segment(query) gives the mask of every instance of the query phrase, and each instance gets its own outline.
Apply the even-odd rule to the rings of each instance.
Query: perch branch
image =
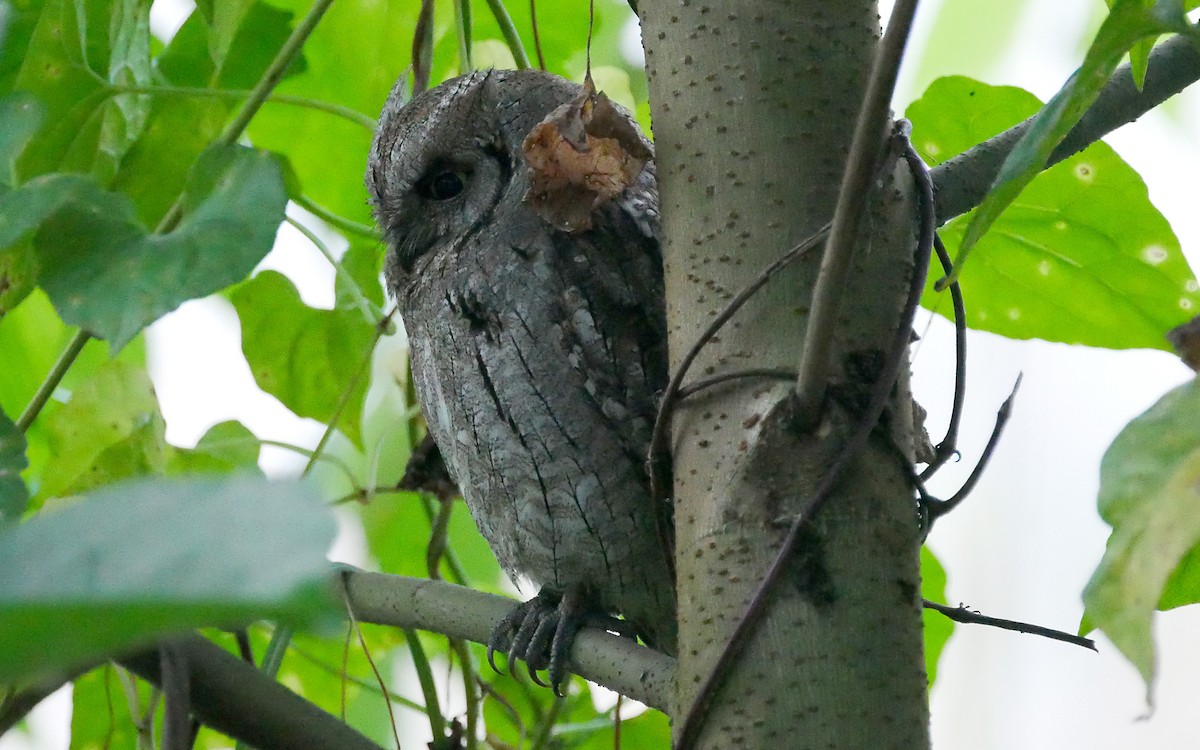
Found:
[[[401,628],[418,628],[482,644],[488,644],[493,628],[510,612],[513,603],[510,599],[443,582],[347,569],[343,574],[348,599],[359,621]],[[621,637],[593,629],[585,629],[578,635],[571,653],[572,672],[665,712],[669,704],[675,663],[671,658]]]

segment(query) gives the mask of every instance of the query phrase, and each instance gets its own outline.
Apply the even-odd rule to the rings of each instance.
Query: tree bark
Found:
[[[719,7],[685,0],[641,3],[661,198],[672,367],[726,302],[775,259],[830,220],[879,32],[876,3],[865,0],[840,2],[763,0]],[[852,466],[794,557],[743,653],[723,681],[705,721],[700,747],[918,748],[928,746],[928,717],[919,596],[919,531],[912,493],[892,451],[877,437]],[[675,702],[676,732],[792,523],[844,440],[855,416],[833,405],[812,434],[798,434],[789,421],[790,384],[745,378],[703,392],[681,403],[673,428],[680,639]],[[856,254],[833,345],[834,381],[856,386],[844,364],[878,357],[895,333],[911,272],[915,211],[906,177],[877,190]],[[687,380],[750,368],[796,368],[819,258],[814,251],[767,284],[703,351]],[[902,378],[889,413],[892,437],[905,453],[912,451],[913,433],[907,378]]]

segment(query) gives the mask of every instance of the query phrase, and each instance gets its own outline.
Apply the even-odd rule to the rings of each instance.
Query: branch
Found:
[[[889,143],[887,135],[891,122],[889,107],[902,55],[906,45],[918,0],[900,0],[895,7],[875,58],[861,108],[859,112],[830,230],[813,291],[808,322],[803,342],[794,402],[796,427],[808,432],[815,428],[825,401],[834,333],[839,326],[838,313],[850,270],[862,218]]]
[[[204,638],[193,634],[170,641],[174,656],[179,659],[189,681],[192,710],[201,723],[262,750],[287,750],[291,748],[337,748],[341,750],[382,750],[379,746],[334,716],[326,712]],[[158,648],[118,660],[121,665],[152,683],[162,685],[161,663]]]
[[[348,600],[358,620],[380,625],[428,630],[456,638],[487,645],[493,629],[512,609],[512,600],[449,583],[347,569],[343,574]],[[592,629],[579,632],[571,652],[571,670],[587,679],[665,712],[669,706],[675,663],[674,659],[622,637]]]
[[[1093,640],[1085,637],[1046,627],[1027,623],[984,615],[963,605],[955,607],[923,599],[923,607],[940,613],[955,622],[966,624],[980,624],[1007,630],[1040,636],[1083,647],[1094,651],[1098,650]]]
[[[1117,128],[1135,120],[1200,78],[1200,53],[1185,36],[1176,36],[1159,45],[1151,54],[1143,90],[1137,91],[1127,63],[1120,67],[1076,126],[1050,156],[1047,167],[1073,155]],[[1031,118],[932,169],[939,222],[941,224],[979,205],[994,181],[1004,160],[1032,122]]]

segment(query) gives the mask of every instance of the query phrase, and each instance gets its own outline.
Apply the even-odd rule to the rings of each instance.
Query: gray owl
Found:
[[[592,616],[620,614],[648,644],[673,654],[676,634],[674,581],[665,529],[670,529],[669,504],[652,502],[645,461],[659,393],[667,379],[666,332],[655,175],[652,161],[623,193],[593,211],[590,229],[570,233],[555,228],[526,203],[530,174],[522,149],[523,138],[552,110],[576,97],[580,86],[538,71],[487,71],[461,76],[404,103],[399,84],[385,105],[369,157],[366,179],[376,218],[388,245],[386,276],[409,335],[415,385],[428,427],[479,528],[507,573],[541,587],[537,597],[518,606],[493,635],[491,646],[526,660],[531,670],[548,667],[555,687],[565,676],[566,655],[577,629]]]

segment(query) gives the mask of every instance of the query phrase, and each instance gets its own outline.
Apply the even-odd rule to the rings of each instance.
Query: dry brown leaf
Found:
[[[651,156],[634,123],[588,80],[578,97],[554,110],[530,132],[522,145],[531,180],[524,200],[555,227],[571,233],[591,229],[593,212],[626,189],[638,176]]]

